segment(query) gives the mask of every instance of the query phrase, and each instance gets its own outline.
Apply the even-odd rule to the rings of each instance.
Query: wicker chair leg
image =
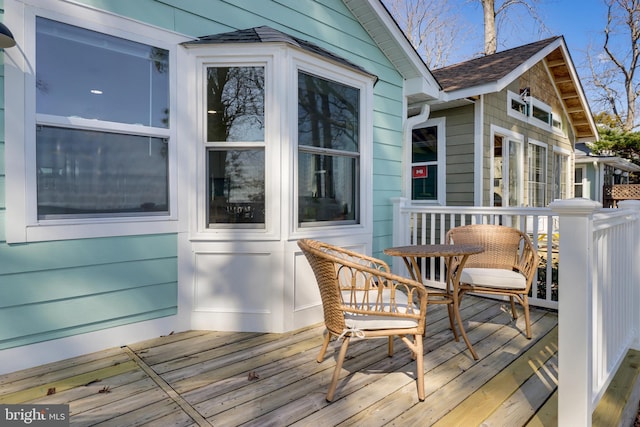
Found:
[[[339,379],[340,373],[346,354],[350,339],[350,337],[344,337],[343,343],[342,343],[339,354],[334,371],[331,383],[326,396],[326,400],[330,403],[333,399],[336,387]]]
[[[331,337],[331,333],[327,330],[325,330],[325,334],[324,341],[318,356],[317,357],[317,362],[320,363],[324,360],[324,357],[327,349],[330,342]]]
[[[510,296],[510,300],[511,306],[512,315],[513,319],[517,319],[518,315],[517,314],[515,303],[515,298],[514,296]]]
[[[529,340],[530,339],[532,338],[530,321],[530,313],[529,308],[528,299],[527,295],[524,295],[521,302],[523,309],[525,318],[526,336]]]
[[[449,317],[450,327],[454,336],[455,341],[458,342],[459,340],[459,336],[454,323],[454,315],[453,308],[452,304],[447,304],[448,313]]]
[[[425,401],[424,369],[423,339],[422,335],[414,335],[414,339],[416,350],[415,357],[416,355],[416,376],[418,397],[420,401]]]

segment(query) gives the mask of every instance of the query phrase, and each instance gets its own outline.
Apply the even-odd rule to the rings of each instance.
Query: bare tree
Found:
[[[428,67],[433,68],[439,68],[449,64],[449,58],[464,30],[467,26],[461,25],[461,15],[454,10],[452,2],[445,0],[382,0],[396,20],[408,39],[416,50],[422,57]]]
[[[604,37],[602,50],[589,49],[587,59],[591,74],[590,84],[595,87],[599,95],[595,100],[603,109],[609,109],[617,119],[621,129],[626,132],[632,131],[636,126],[636,112],[638,100],[640,93],[640,82],[636,74],[640,58],[640,0],[604,0],[607,7],[607,21],[604,31]]]
[[[484,22],[484,54],[487,55],[495,53],[497,49],[497,28],[496,19],[501,20],[508,20],[507,11],[519,6],[525,10],[534,20],[538,24],[541,33],[547,31],[546,27],[543,20],[537,12],[536,6],[539,0],[509,0],[499,1],[496,5],[496,0],[478,0],[482,3]]]

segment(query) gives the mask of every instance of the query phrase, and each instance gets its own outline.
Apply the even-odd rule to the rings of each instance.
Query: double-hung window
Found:
[[[298,222],[300,226],[311,225],[324,225],[334,222],[340,224],[360,222],[360,137],[360,89],[298,70]]]
[[[177,46],[187,37],[93,9],[88,9],[69,2],[55,3],[55,10],[44,1],[38,9],[24,2],[8,1],[5,5],[6,19],[22,24],[23,30],[16,34],[16,40],[21,49],[5,51],[6,98],[12,101],[5,104],[5,139],[12,142],[5,147],[6,187],[25,190],[7,192],[7,241],[11,243],[110,236],[175,232],[177,228],[177,165],[175,129],[175,70]]]
[[[208,227],[265,228],[265,67],[261,65],[241,65],[235,66],[215,65],[206,67],[206,98],[207,190],[207,221]]]
[[[38,220],[131,216],[169,215],[168,135],[169,117],[169,77],[168,50],[131,41],[39,17],[36,21],[36,147],[35,172],[37,179],[37,216]]]
[[[430,201],[443,203],[444,192],[444,181],[438,178],[444,176],[444,139],[445,125],[444,118],[430,120],[423,124],[413,128],[411,135],[411,196],[413,201]]]

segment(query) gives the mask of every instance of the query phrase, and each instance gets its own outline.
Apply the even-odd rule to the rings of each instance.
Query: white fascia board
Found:
[[[343,0],[344,4],[347,6],[383,52],[407,82],[412,81],[410,85],[421,89],[421,93],[436,99],[440,97],[441,87],[426,65],[380,0]],[[412,80],[421,79],[425,81],[416,85]]]

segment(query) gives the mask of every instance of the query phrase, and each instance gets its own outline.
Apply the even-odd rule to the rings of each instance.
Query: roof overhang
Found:
[[[424,102],[441,98],[441,87],[428,68],[413,47],[389,12],[380,0],[343,0],[344,4],[347,6],[405,80],[405,94],[410,104]]]

